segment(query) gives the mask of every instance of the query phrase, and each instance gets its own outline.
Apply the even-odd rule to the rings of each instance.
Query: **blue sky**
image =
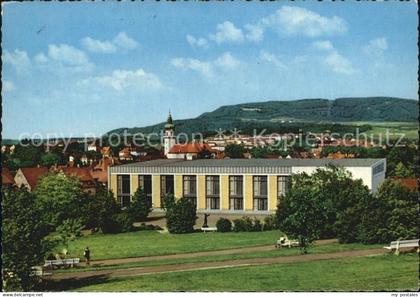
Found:
[[[66,3],[34,2],[3,4],[3,51],[2,58],[3,138],[18,138],[23,132],[29,135],[55,133],[61,136],[82,136],[88,133],[99,135],[114,128],[142,126],[164,121],[170,108],[175,119],[194,117],[223,105],[257,101],[362,96],[392,96],[416,99],[418,90],[417,7],[414,2],[359,3],[347,1],[343,3],[303,2],[246,3],[237,1],[222,3],[168,3],[136,2],[116,3],[104,2]]]

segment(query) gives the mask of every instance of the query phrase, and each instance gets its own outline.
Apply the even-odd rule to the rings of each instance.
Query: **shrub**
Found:
[[[219,219],[216,223],[217,231],[220,232],[231,232],[232,230],[232,224],[230,220],[225,218],[219,218]]]
[[[103,234],[104,233],[110,233],[112,234],[126,232],[132,231],[134,229],[133,224],[133,220],[131,216],[126,212],[122,212],[122,213],[115,214],[105,221],[102,227]]]
[[[233,231],[236,232],[249,232],[253,230],[253,222],[251,218],[245,216],[239,219],[235,219],[233,222],[234,224]]]
[[[275,216],[273,215],[271,215],[264,218],[264,223],[262,229],[263,231],[267,231],[277,229]]]
[[[175,203],[175,198],[173,194],[168,193],[168,194],[165,195],[162,200],[162,208],[166,210],[169,208],[171,208]]]
[[[151,225],[153,224],[147,225],[144,223],[143,223],[138,227],[135,229],[140,231],[151,230],[162,230],[162,228],[160,226],[156,225]]]
[[[151,211],[151,205],[149,200],[145,193],[141,187],[139,187],[133,196],[133,198],[128,209],[128,213],[129,213],[133,221],[139,220],[140,221],[144,221],[148,216]]]
[[[179,234],[180,233],[190,233],[194,232],[194,226],[197,218],[196,213],[196,208],[191,199],[183,197],[178,200],[173,202],[174,203],[170,205],[166,204],[166,222],[168,230],[171,233]]]
[[[252,231],[257,232],[262,231],[262,227],[263,227],[260,220],[257,218],[255,216],[253,220]]]

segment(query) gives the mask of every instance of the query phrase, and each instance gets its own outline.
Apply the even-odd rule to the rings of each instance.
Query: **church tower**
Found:
[[[174,126],[171,114],[169,111],[167,122],[164,127],[164,134],[163,138],[164,144],[164,153],[166,157],[167,155],[170,150],[176,143],[176,141],[174,133]]]

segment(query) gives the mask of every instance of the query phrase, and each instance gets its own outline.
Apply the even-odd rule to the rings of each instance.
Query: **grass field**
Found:
[[[408,291],[417,291],[419,274],[418,269],[419,261],[416,253],[397,256],[391,254],[376,256],[315,261],[287,264],[253,266],[181,272],[176,272],[150,275],[105,279],[91,279],[84,282],[59,282],[59,288],[51,288],[57,290],[98,291]]]
[[[114,265],[106,265],[95,267],[84,267],[68,269],[62,269],[55,272],[56,273],[66,273],[78,271],[94,271],[112,269],[121,269],[137,267],[145,267],[167,265],[172,265],[189,263],[208,262],[242,259],[264,258],[271,257],[282,257],[287,256],[300,255],[301,253],[300,249],[294,248],[290,249],[287,248],[283,249],[276,249],[269,251],[252,252],[232,254],[233,255],[204,256],[200,256],[189,258],[182,258],[182,255],[177,259],[152,260],[144,262],[137,262]],[[314,246],[308,250],[308,254],[313,254],[330,253],[366,249],[378,248],[383,246],[382,244],[370,245],[366,245],[358,243],[348,244],[342,244],[334,243],[329,245]]]
[[[390,135],[389,134],[390,139],[395,139],[400,137],[400,134],[404,134],[406,138],[413,139],[418,139],[418,130],[419,126],[417,122],[346,122],[345,124],[363,125],[367,124],[372,126],[372,129],[365,132],[364,133],[368,135],[368,137],[372,136],[374,139],[378,139],[381,134],[383,140],[385,140],[387,128]]]
[[[271,244],[274,244],[280,236],[280,231],[228,233],[211,232],[207,233],[178,234],[160,233],[155,231],[140,231],[125,233],[108,235],[100,234],[88,235],[69,243],[68,252],[70,257],[77,257],[82,258],[84,249],[89,246],[92,260],[124,258],[181,253],[216,250],[223,249]]]

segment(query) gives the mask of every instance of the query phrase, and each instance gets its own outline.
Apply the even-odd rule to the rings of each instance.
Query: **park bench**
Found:
[[[400,250],[404,251],[415,250],[419,251],[419,239],[413,239],[411,240],[404,240],[392,241],[390,244],[390,246],[385,246],[384,248],[399,254]]]
[[[291,240],[286,237],[282,237],[278,240],[277,241],[275,247],[278,248],[287,247],[289,248],[294,247],[298,247],[300,246],[298,241],[294,240]]]
[[[217,231],[217,227],[203,227],[202,226],[201,231],[205,232],[204,233],[208,231],[213,232]]]
[[[66,259],[50,260],[46,260],[44,266],[44,267],[53,269],[56,267],[72,267],[76,266],[80,263],[80,259],[78,258],[73,258],[71,259]]]

